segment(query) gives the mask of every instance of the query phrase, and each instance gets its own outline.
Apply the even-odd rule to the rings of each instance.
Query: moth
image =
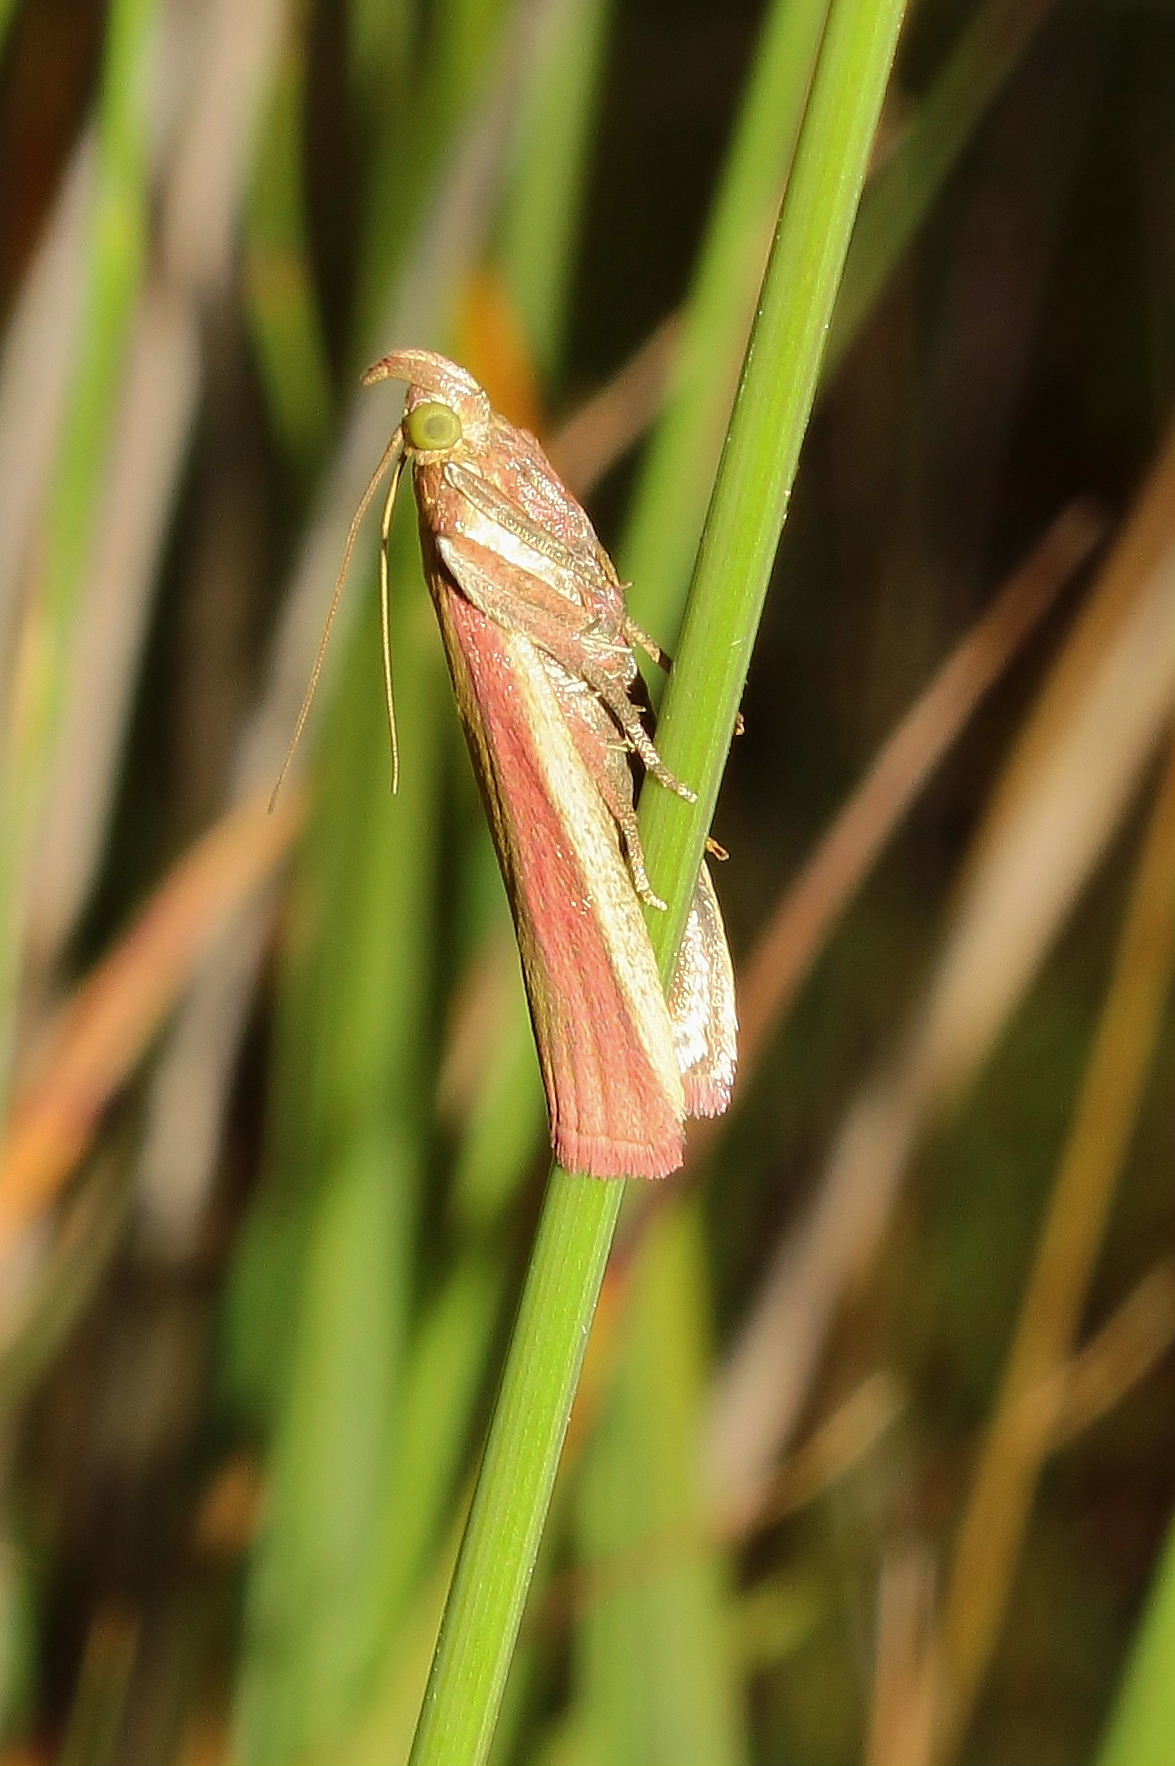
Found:
[[[662,987],[641,904],[662,908],[648,877],[635,811],[639,771],[687,799],[694,795],[663,763],[648,727],[651,717],[633,646],[665,661],[627,613],[623,587],[584,510],[564,485],[534,436],[502,419],[472,376],[439,354],[407,348],[382,357],[363,377],[367,386],[391,378],[408,383],[404,413],[355,516],[295,741],[305,720],[356,534],[385,472],[392,469],[381,529],[381,620],[394,778],[397,762],[388,637],[387,540],[400,476],[411,466],[425,569],[456,697],[512,910],[549,1110],[553,1150],[563,1167],[602,1178],[664,1176],[683,1164],[685,1118],[722,1113],[729,1102],[737,1059],[732,964],[712,880],[703,862],[668,996]]]

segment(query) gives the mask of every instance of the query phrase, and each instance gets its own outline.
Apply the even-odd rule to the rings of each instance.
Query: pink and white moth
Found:
[[[364,375],[365,384],[395,378],[409,385],[404,414],[354,519],[327,631],[360,521],[389,465],[393,471],[382,522],[381,595],[389,717],[391,697],[387,644],[387,538],[397,486],[405,461],[412,467],[424,564],[459,708],[509,897],[549,1109],[553,1149],[563,1167],[598,1177],[665,1176],[684,1162],[684,1119],[726,1110],[737,1060],[732,966],[712,880],[702,864],[668,997],[663,992],[641,905],[661,906],[647,875],[635,813],[636,762],[661,785],[688,799],[694,794],[665,767],[651,739],[633,645],[663,658],[627,614],[622,585],[584,510],[563,484],[536,439],[495,413],[485,392],[464,370],[437,353],[410,349],[387,354]],[[298,732],[322,664],[320,651]]]

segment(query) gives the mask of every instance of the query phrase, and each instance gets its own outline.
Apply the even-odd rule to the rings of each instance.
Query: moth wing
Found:
[[[663,1176],[682,1164],[686,1100],[671,1022],[643,916],[607,809],[569,730],[540,651],[528,637],[479,610],[484,585],[461,581],[471,563],[446,542],[444,568],[433,550],[429,574],[454,686],[489,815],[515,922],[528,1000],[547,1094],[555,1152],[563,1165],[599,1176]]]
[[[554,567],[565,591],[573,600],[609,603],[623,597],[614,571],[583,508],[560,481],[537,442],[529,433],[512,429],[511,466],[507,491],[483,473],[456,459],[446,463],[445,477],[501,536],[511,535]]]
[[[583,559],[575,555],[557,536],[535,522],[483,474],[457,460],[450,460],[445,467],[445,478],[492,524],[510,534],[569,574],[582,575]]]
[[[675,1046],[684,1086],[687,1115],[714,1116],[722,1114],[729,1106],[737,1060],[737,1023],[732,966],[719,904],[708,867],[704,862],[700,869],[668,997]]]

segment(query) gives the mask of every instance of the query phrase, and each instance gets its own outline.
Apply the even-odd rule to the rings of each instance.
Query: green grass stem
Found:
[[[734,1655],[727,1552],[713,1540],[698,1452],[712,1360],[708,1257],[699,1197],[691,1192],[647,1221],[626,1277],[616,1358],[576,1483],[575,1545],[588,1593],[576,1616],[576,1676],[580,1714],[589,1742],[587,1757],[617,1766],[645,1766],[651,1761],[682,1766],[733,1766],[746,1759],[745,1702],[740,1665]]]
[[[1097,1766],[1168,1766],[1175,1743],[1175,1678],[1171,1666],[1175,1656],[1175,1523],[1171,1527],[1121,1683],[1111,1721],[1097,1757]]]
[[[740,345],[747,332],[769,211],[774,213],[807,89],[805,70],[815,55],[827,5],[806,1],[775,6],[769,15],[687,310],[678,366],[665,412],[648,450],[618,557],[624,577],[633,581],[633,609],[646,627],[667,642],[676,628],[701,530],[703,501],[714,471],[734,389],[731,337]],[[821,368],[824,378],[833,374],[869,316],[980,123],[1012,75],[1051,9],[1051,0],[990,0],[968,23],[925,91],[900,141],[864,192],[845,264]]]
[[[901,0],[838,0],[832,8],[707,523],[661,731],[667,760],[700,789],[697,806],[650,791],[642,805],[642,828],[654,877],[673,899],[652,930],[663,972],[669,971],[687,910],[815,389],[821,353],[902,16]],[[623,1193],[622,1185],[593,1182],[555,1168],[551,1178],[411,1757],[413,1766],[480,1766],[486,1758],[516,1641],[580,1369]]]
[[[829,0],[774,0],[764,23],[687,304],[669,401],[646,451],[618,557],[622,578],[632,581],[635,617],[664,642],[669,643],[678,621],[729,416],[772,235],[791,166],[829,10]]]
[[[669,766],[698,790],[698,802],[691,806],[667,792],[649,792],[641,804],[641,825],[652,876],[671,906],[650,928],[664,976],[670,975],[712,814],[816,386],[824,344],[904,9],[902,0],[835,0],[828,24],[750,342],[748,355],[703,532],[671,681],[658,726],[659,744]]]
[[[623,1184],[588,1180],[555,1167],[551,1175],[474,1498],[450,1594],[411,1757],[412,1764],[461,1762],[481,1766],[489,1751],[550,1499],[571,1407],[623,1195]]]
[[[1006,85],[1053,6],[1053,0],[989,0],[966,25],[918,105],[910,127],[870,182],[853,235],[825,355],[824,373],[834,372],[882,293],[895,264],[902,259],[929,210],[990,107]]]
[[[822,0],[818,19],[784,3],[768,17],[687,311],[681,365],[638,483],[632,514],[617,553],[624,577],[633,579],[632,604],[644,624],[663,641],[677,628],[702,525],[704,492],[712,477],[734,391],[726,338],[733,328],[741,348],[758,283],[764,212],[776,212],[795,137],[788,110],[806,94],[811,69],[799,79],[796,63],[808,49],[814,58],[827,7]],[[1048,11],[1047,0],[1011,14],[1004,0],[993,0],[968,25],[929,87],[891,159],[864,192],[841,282],[820,374],[827,378],[857,334],[990,104],[1003,88]],[[506,1081],[504,1090],[487,1074],[484,1117],[509,1118],[509,1139],[523,1157],[542,1135],[545,1109],[534,1087],[529,1107]],[[537,216],[538,204],[527,200],[518,211]],[[482,1163],[464,1160],[476,1183]],[[892,240],[881,217],[889,215],[898,237]],[[520,999],[517,1020],[530,1031]],[[510,281],[521,300],[523,283]]]
[[[590,1580],[592,1564],[631,1564],[619,1581],[610,1577],[578,1617],[578,1719],[590,1738],[589,1755],[617,1766],[660,1760],[716,1766],[741,1746],[730,1720],[736,1666],[722,1642],[730,1632],[722,1551],[705,1543],[708,1521],[696,1463],[707,1395],[705,1358],[696,1351],[710,1331],[704,1225],[693,1198],[648,1220],[630,1274],[621,1345],[577,1484],[576,1547]],[[786,134],[782,121],[797,75],[771,38],[800,30],[802,9],[785,9],[785,22],[769,22],[708,243],[719,258],[699,270],[686,319],[681,369],[668,409],[649,452],[628,537],[642,554],[625,553],[626,572],[639,581],[644,620],[658,633],[675,629],[677,601],[701,529],[690,487],[717,457],[719,427],[731,400],[731,373],[724,351],[746,334],[738,287],[749,280],[754,241],[752,191],[766,182]],[[927,89],[898,147],[865,190],[846,262],[820,377],[825,380],[867,316],[986,108],[1006,80],[1048,6],[1027,6],[1011,16],[1003,0],[993,0],[969,23]],[[647,1540],[695,1540],[695,1545],[647,1558]],[[765,105],[765,87],[777,84],[774,105]]]

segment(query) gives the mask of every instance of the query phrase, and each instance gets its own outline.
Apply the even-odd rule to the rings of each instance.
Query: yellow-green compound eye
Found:
[[[432,401],[419,404],[409,413],[406,426],[408,443],[413,447],[422,450],[438,450],[452,447],[460,440],[462,433],[461,423],[455,412],[444,403]]]

